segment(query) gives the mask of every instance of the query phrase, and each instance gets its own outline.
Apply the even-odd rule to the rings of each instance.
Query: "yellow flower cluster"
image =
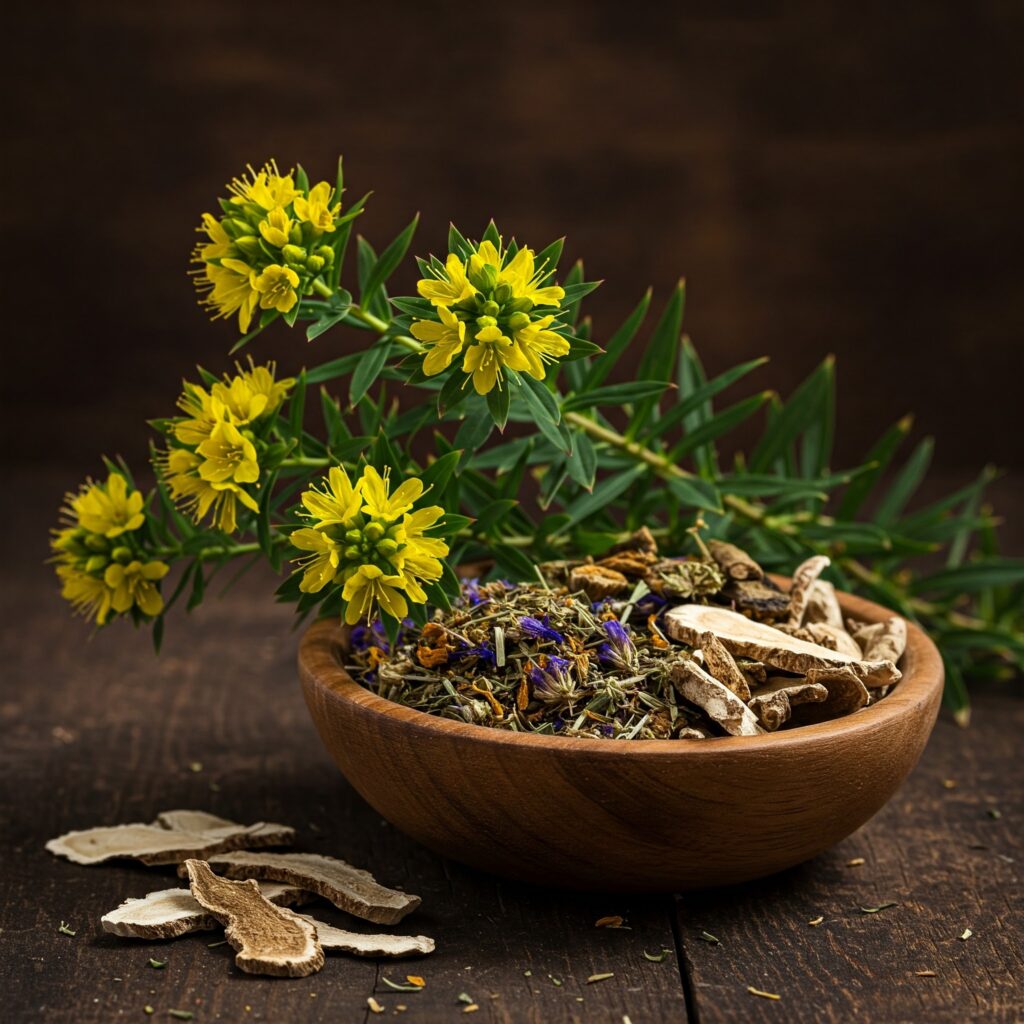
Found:
[[[251,359],[247,370],[238,365],[236,376],[226,376],[208,388],[186,381],[177,405],[185,415],[170,422],[169,430],[170,446],[157,460],[157,467],[166,482],[172,497],[198,522],[208,515],[215,528],[230,534],[236,531],[239,504],[253,512],[258,511],[258,503],[253,493],[260,480],[257,428],[278,409],[294,382],[292,378],[275,380],[275,364],[255,366]]]
[[[62,595],[80,613],[104,625],[111,613],[124,614],[136,609],[145,617],[155,617],[163,610],[163,599],[156,584],[170,571],[166,563],[148,557],[143,528],[146,520],[143,494],[130,487],[123,474],[111,472],[105,483],[86,481],[77,493],[68,493],[62,513],[65,525],[55,531],[51,544],[56,571],[62,585]]]
[[[239,330],[246,334],[257,309],[290,313],[301,296],[309,293],[317,277],[334,263],[334,252],[329,242],[339,226],[340,197],[326,180],[306,189],[297,184],[294,171],[282,175],[273,160],[258,171],[249,166],[247,175],[236,179],[228,186],[230,197],[221,201],[222,215],[204,214],[198,231],[206,237],[194,247],[195,280],[203,305],[212,311],[214,319],[238,315]]]
[[[302,574],[301,591],[314,594],[333,583],[343,583],[342,600],[346,602],[345,621],[350,624],[371,619],[378,607],[392,618],[401,620],[408,614],[408,601],[422,605],[428,600],[421,583],[439,581],[444,570],[440,560],[449,553],[445,541],[425,535],[442,521],[445,512],[439,505],[412,510],[425,491],[420,479],[408,478],[391,494],[388,469],[382,474],[368,466],[354,485],[343,468],[332,467],[322,489],[312,489],[302,494],[303,514],[313,524],[290,533],[291,545],[306,553],[295,560]]]
[[[567,339],[552,329],[556,312],[566,292],[559,286],[542,284],[551,271],[546,267],[536,267],[534,252],[524,247],[513,253],[485,240],[464,260],[456,253],[450,253],[442,269],[435,263],[435,276],[418,281],[418,293],[433,305],[437,319],[422,319],[412,325],[411,334],[429,348],[422,369],[430,377],[448,368],[456,356],[463,353],[462,372],[471,375],[476,393],[485,394],[502,385],[504,368],[527,373],[541,381],[545,376],[544,363],[565,356],[571,347]]]

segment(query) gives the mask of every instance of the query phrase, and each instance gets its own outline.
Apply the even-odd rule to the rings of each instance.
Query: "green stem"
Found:
[[[381,319],[358,304],[354,303],[346,310],[348,315],[361,322],[379,335],[385,335],[391,328],[391,322]],[[415,339],[406,335],[396,335],[391,338],[397,344],[411,352],[418,354],[424,354],[427,350]],[[314,292],[324,298],[331,298],[335,293],[327,284],[320,279],[315,279],[312,283],[312,288]]]
[[[333,461],[326,458],[306,457],[295,456],[283,459],[278,466],[281,468],[327,468],[335,464]]]
[[[203,561],[215,558],[228,558],[257,553],[261,550],[260,544],[254,541],[246,543],[207,547],[202,549],[198,552],[184,557],[193,557]],[[185,556],[180,546],[176,548],[158,548],[152,553],[158,558],[168,558],[172,559]],[[274,544],[283,541],[284,537],[274,538]]]

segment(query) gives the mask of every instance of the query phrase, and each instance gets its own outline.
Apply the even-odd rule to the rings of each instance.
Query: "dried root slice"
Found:
[[[846,654],[858,660],[862,657],[861,648],[845,629],[839,628],[827,623],[806,623],[802,626],[797,627],[786,625],[776,627],[788,635],[814,643],[831,650]]]
[[[724,685],[745,702],[750,700],[751,692],[746,678],[730,654],[712,632],[703,632],[700,638],[700,648],[708,673]]]
[[[907,626],[905,619],[893,617],[883,622],[870,624],[850,622],[849,627],[855,642],[859,645],[864,659],[887,659],[897,664],[904,652],[907,642]]]
[[[570,592],[584,591],[592,601],[599,601],[606,597],[626,596],[632,588],[626,576],[616,570],[597,565],[579,565],[569,572],[568,585]]]
[[[213,855],[208,859],[211,867],[230,878],[253,878],[283,882],[324,897],[341,909],[360,918],[379,924],[395,924],[420,905],[420,897],[384,887],[378,883],[369,872],[354,867],[343,860],[316,854],[299,853],[285,854],[240,852]]]
[[[782,591],[769,579],[730,580],[722,590],[722,596],[732,602],[738,610],[756,616],[760,619],[774,621],[787,617],[790,606],[790,596]]]
[[[324,954],[314,925],[293,911],[275,906],[262,895],[255,880],[229,881],[215,875],[205,861],[190,859],[185,862],[191,891],[197,902],[225,927],[225,938],[236,951],[235,964],[246,973],[288,977],[306,977],[324,966]]]
[[[762,733],[756,717],[742,700],[727,687],[710,675],[692,660],[679,663],[673,667],[671,677],[673,684],[684,698],[702,709],[715,722],[732,736],[752,736]]]
[[[737,613],[721,607],[689,604],[675,607],[665,614],[664,627],[669,636],[698,648],[703,632],[713,632],[731,654],[749,657],[779,669],[805,676],[810,670],[849,666],[867,687],[878,687],[898,681],[901,675],[891,660],[865,661],[792,637],[773,627],[752,621]]]
[[[829,695],[824,702],[802,706],[793,716],[801,724],[811,724],[846,716],[867,705],[870,699],[868,690],[853,668],[849,665],[821,668],[814,668],[807,671],[806,682],[823,685]]]
[[[725,542],[714,540],[708,540],[708,548],[712,556],[728,578],[739,581],[748,580],[760,580],[764,578],[764,573],[759,564],[744,551],[735,545]]]
[[[755,691],[749,702],[750,709],[754,712],[765,731],[774,731],[790,720],[793,706],[803,703],[826,701],[828,697],[828,691],[824,685],[781,676]]]
[[[408,936],[390,934],[362,934],[338,928],[307,915],[298,915],[314,925],[320,945],[325,952],[343,952],[358,956],[395,958],[416,955],[424,955],[435,951],[434,939],[422,935]]]
[[[818,555],[812,557],[801,563],[793,573],[790,591],[790,608],[788,621],[790,625],[799,626],[803,624],[810,589],[824,570],[830,565],[830,559],[826,556]]]
[[[69,832],[48,842],[45,849],[79,864],[92,865],[114,858],[133,857],[148,865],[157,865],[179,863],[190,857],[204,857],[214,853],[250,847],[289,845],[295,838],[295,830],[287,826],[261,822],[247,826],[198,811],[165,811],[153,824],[136,823]]]
[[[173,888],[148,893],[145,897],[125,900],[119,907],[102,917],[101,922],[104,931],[124,937],[147,939],[171,939],[188,933],[215,929],[219,922],[202,908],[188,888]],[[295,887],[276,883],[259,883],[259,889],[264,898],[278,906],[293,906],[309,900],[311,895]]]
[[[826,580],[817,579],[808,589],[803,617],[803,624],[822,623],[841,629],[845,628],[843,617],[834,586]]]

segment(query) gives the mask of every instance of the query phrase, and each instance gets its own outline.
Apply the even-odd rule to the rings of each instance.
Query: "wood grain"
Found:
[[[332,622],[311,625],[300,646],[299,665],[306,700],[325,745],[348,780],[386,819],[442,855],[513,878],[600,891],[669,891],[760,877],[804,861],[852,833],[886,802],[919,758],[935,720],[942,689],[942,666],[936,649],[918,628],[910,627],[902,679],[886,699],[851,716],[781,733],[693,741],[646,741],[637,744],[560,738],[491,730],[422,713],[382,699],[354,682],[344,670],[344,633]],[[892,614],[872,603],[843,595],[844,612],[864,621],[886,621]]]
[[[0,538],[0,556],[16,585],[0,588],[0,721],[0,862],[5,872],[0,914],[0,986],[4,1021],[94,1024],[144,1019],[143,1006],[152,1005],[160,1022],[170,1007],[194,1011],[196,1021],[389,1021],[399,1002],[410,1007],[400,1019],[427,1022],[461,1019],[460,992],[479,1000],[473,1022],[617,1024],[677,1024],[689,1020],[1015,1021],[1023,972],[1018,744],[1024,711],[1020,697],[1009,691],[975,690],[975,724],[967,733],[941,721],[920,765],[886,809],[856,835],[797,871],[735,890],[683,897],[678,911],[671,898],[568,894],[557,888],[508,883],[444,860],[387,826],[346,784],[321,748],[296,684],[290,611],[268,601],[273,579],[256,571],[224,602],[213,600],[194,617],[174,616],[160,661],[153,658],[146,635],[112,629],[89,640],[85,626],[69,620],[43,559],[48,524],[68,475],[10,477],[13,493],[23,494]],[[172,807],[198,807],[239,821],[277,820],[299,828],[299,847],[371,867],[382,882],[423,895],[424,904],[397,929],[436,937],[437,953],[397,964],[332,955],[319,975],[285,981],[247,976],[234,967],[231,947],[206,948],[217,933],[197,934],[169,942],[135,942],[102,933],[98,918],[126,898],[178,883],[171,869],[115,864],[86,868],[60,861],[43,851],[44,841],[70,828],[151,818]],[[690,1013],[675,951],[660,965],[643,956],[674,945],[674,929],[682,940]],[[407,972],[427,978],[423,993],[394,993],[382,980],[402,981]],[[367,928],[322,904],[312,904],[309,913],[342,927]],[[912,904],[869,917],[849,909],[886,899]],[[746,984],[783,991],[784,1003],[767,1003],[746,994]],[[632,930],[596,929],[596,918],[621,913]],[[365,999],[372,994],[388,1009],[387,1018],[369,1015]],[[698,939],[702,928],[723,940],[714,948]],[[816,930],[801,924],[820,912],[828,921]],[[931,968],[937,979],[910,978],[907,971]],[[588,975],[607,972],[615,978],[587,986]],[[861,854],[865,867],[847,870],[845,861]],[[62,919],[78,932],[74,938],[58,933]],[[966,926],[976,933],[967,943],[954,939]],[[162,970],[147,967],[149,957],[168,962]]]

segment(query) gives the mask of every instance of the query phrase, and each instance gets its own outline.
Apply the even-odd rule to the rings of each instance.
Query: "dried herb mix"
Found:
[[[387,699],[440,717],[519,732],[605,739],[697,739],[720,735],[752,735],[849,714],[883,697],[900,676],[895,666],[906,642],[905,623],[897,619],[875,625],[844,621],[832,587],[818,578],[829,562],[817,556],[798,566],[791,595],[776,587],[749,555],[732,545],[714,544],[702,558],[662,558],[648,531],[641,531],[619,550],[599,561],[549,563],[539,567],[537,584],[464,579],[459,599],[420,628],[407,621],[393,646],[379,624],[352,629],[347,668],[360,683]]]

